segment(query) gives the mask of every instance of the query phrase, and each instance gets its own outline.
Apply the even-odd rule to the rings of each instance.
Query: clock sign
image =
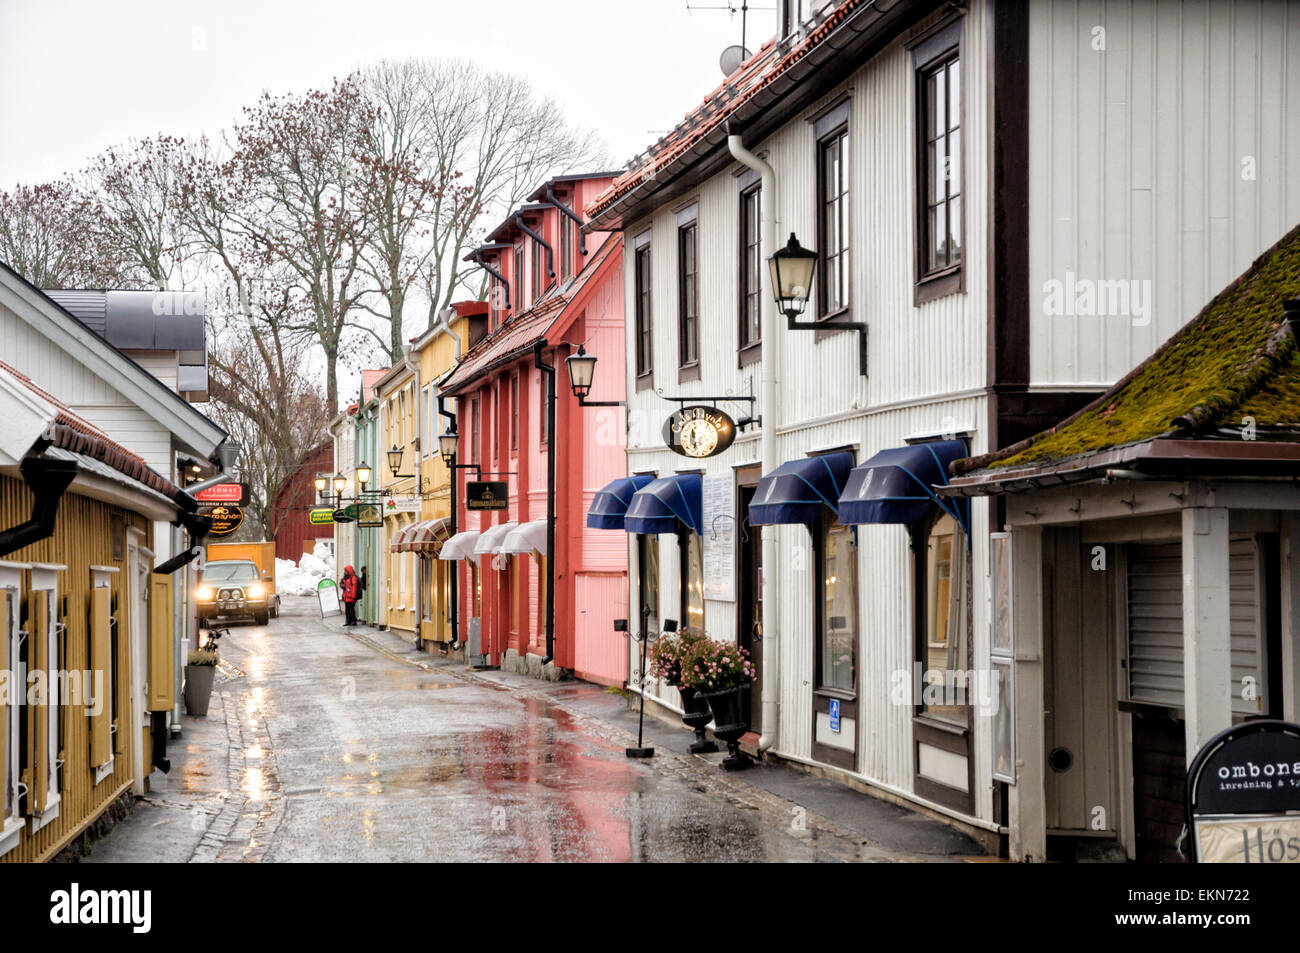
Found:
[[[668,448],[681,455],[693,458],[705,458],[721,453],[730,447],[736,437],[736,423],[729,415],[713,407],[697,405],[684,407],[669,416],[664,425],[663,434]]]

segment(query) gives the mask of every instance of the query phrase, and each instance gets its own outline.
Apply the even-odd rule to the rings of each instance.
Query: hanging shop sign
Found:
[[[333,522],[338,523],[350,523],[355,521],[355,515],[349,512],[350,507],[342,507],[334,510],[332,514]]]
[[[212,518],[212,525],[207,535],[213,538],[221,538],[231,535],[239,528],[243,521],[243,511],[238,505],[217,504],[212,506],[205,507],[200,510],[200,514]]]
[[[309,524],[314,525],[326,525],[334,523],[333,510],[329,507],[315,507],[310,510],[308,514]]]
[[[244,500],[244,484],[231,482],[219,484],[196,491],[193,495],[196,500],[207,503],[226,503],[241,504]]]
[[[358,527],[366,528],[383,527],[383,514],[381,506],[376,503],[356,504],[356,521]]]
[[[1223,731],[1208,742],[1191,763],[1187,778],[1186,799],[1191,861],[1206,863],[1300,863],[1300,725],[1272,719],[1244,723]]]
[[[384,515],[407,514],[415,514],[419,512],[420,506],[420,497],[413,495],[394,495],[386,498],[384,505]]]
[[[693,458],[706,458],[720,453],[731,447],[736,435],[736,423],[728,414],[716,408],[702,405],[685,406],[668,417],[664,424],[663,431],[664,440],[669,449],[681,455]]]
[[[508,484],[504,481],[472,481],[467,484],[466,491],[466,506],[469,511],[487,511],[504,510],[508,508]]]

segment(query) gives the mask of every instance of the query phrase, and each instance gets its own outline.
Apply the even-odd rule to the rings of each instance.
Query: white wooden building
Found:
[[[673,618],[752,649],[761,670],[752,713],[756,748],[946,818],[989,846],[1039,860],[1041,842],[1014,837],[1008,805],[1015,782],[994,777],[993,717],[972,695],[952,696],[966,674],[990,673],[989,536],[1005,522],[1000,503],[976,497],[967,512],[939,497],[917,509],[874,493],[859,471],[860,516],[851,524],[835,518],[844,463],[892,472],[955,439],[973,456],[1015,443],[1073,413],[1134,367],[1300,217],[1300,90],[1300,3],[1268,3],[884,2],[782,3],[781,30],[587,208],[592,227],[624,230],[629,426],[628,475],[701,476],[699,526],[683,515],[673,534],[629,534],[631,606],[648,602],[655,622]],[[866,374],[860,373],[857,330],[787,330],[773,300],[766,260],[792,235],[818,254],[817,278],[803,319],[866,324]],[[817,456],[836,474],[817,522],[758,526],[750,516],[751,499],[780,503],[766,474]],[[684,402],[716,406],[736,418],[755,417],[724,453],[692,460],[666,448],[662,422]],[[672,710],[679,700],[673,689],[652,685],[647,692]]]

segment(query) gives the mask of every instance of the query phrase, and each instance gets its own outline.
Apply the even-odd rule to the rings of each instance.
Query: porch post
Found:
[[[1044,717],[1043,622],[1042,528],[1038,526],[1015,526],[1011,538],[1012,566],[1012,618],[1015,667],[1013,675],[1013,712],[1015,736],[1016,782],[1010,789],[1008,799],[1010,857],[1018,861],[1044,861],[1046,852],[1045,735]]]
[[[1230,645],[1228,512],[1226,508],[1191,507],[1182,510],[1182,543],[1184,642],[1184,693],[1186,756],[1189,763],[1212,736],[1231,725],[1231,697],[1236,687],[1231,684]]]
[[[1282,706],[1283,718],[1294,723],[1300,718],[1300,629],[1300,512],[1288,511],[1282,514],[1280,549],[1281,579],[1281,621],[1282,687],[1283,691]]]

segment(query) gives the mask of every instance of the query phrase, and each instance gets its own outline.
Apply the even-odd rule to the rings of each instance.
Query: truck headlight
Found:
[[[265,593],[265,586],[260,583],[253,583],[248,588],[248,596],[255,598],[261,598]]]
[[[215,591],[213,588],[206,586],[200,586],[197,590],[197,598],[201,601],[209,601],[215,597]]]

